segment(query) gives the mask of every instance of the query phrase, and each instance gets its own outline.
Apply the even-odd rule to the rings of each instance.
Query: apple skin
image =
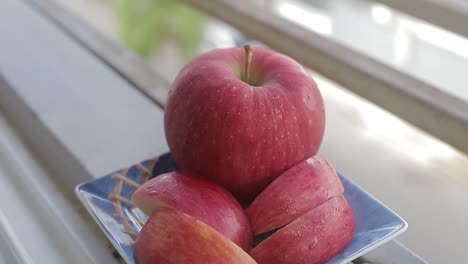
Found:
[[[351,207],[343,195],[341,195],[330,200],[320,206],[313,209],[276,232],[268,238],[263,241],[252,250],[250,251],[250,255],[260,264],[319,264],[324,263],[344,249],[352,239],[355,231],[355,222]]]
[[[244,210],[233,196],[226,190],[220,186],[203,178],[185,173],[177,172],[170,172],[156,177],[150,180],[138,188],[136,192],[132,195],[132,202],[148,216],[152,215],[154,211],[162,207],[173,207],[209,225],[245,250],[249,250],[252,242],[252,233],[251,228]]]
[[[252,227],[254,234],[259,234],[265,232],[284,226],[314,208],[322,204],[328,200],[343,193],[344,189],[340,179],[331,164],[325,159],[318,156],[314,156],[297,164],[282,174],[269,185],[251,204],[246,211]]]
[[[209,51],[195,58],[182,69],[171,86],[164,116],[165,134],[171,153],[182,170],[206,177],[222,185],[234,194],[243,204],[247,204],[278,176],[293,165],[315,154],[318,150],[323,136],[325,115],[323,101],[317,86],[300,64],[285,55],[263,48],[254,48],[251,66],[251,85],[241,80],[246,55],[242,48],[229,48]]]
[[[204,223],[174,208],[160,208],[151,216],[140,232],[137,238],[134,251],[135,264],[176,264],[185,263],[200,264],[211,263],[215,264],[234,263],[256,263],[249,255],[234,243],[212,228]]]

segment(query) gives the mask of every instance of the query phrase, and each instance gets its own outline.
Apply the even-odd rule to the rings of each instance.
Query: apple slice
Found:
[[[281,264],[317,264],[324,263],[344,249],[352,239],[355,229],[355,222],[352,210],[344,196],[341,195],[330,200],[320,206],[313,209],[278,231],[263,241],[249,253],[259,264],[268,264],[272,263]]]
[[[134,253],[135,264],[177,264],[184,263],[201,264],[210,263],[214,264],[237,263],[256,263],[250,256],[239,247],[231,241],[206,224],[174,208],[160,208],[151,216],[139,234],[136,241]]]
[[[251,204],[246,211],[252,227],[254,234],[258,234],[272,230],[286,225],[310,210],[322,204],[328,200],[343,193],[344,189],[342,184],[334,169],[326,159],[318,156],[314,156],[297,164],[282,174],[265,189]]]
[[[149,216],[155,211],[162,207],[173,207],[209,225],[245,250],[250,248],[252,240],[252,233],[248,219],[243,209],[234,197],[226,190],[220,186],[205,179],[185,173],[179,172],[171,172],[156,177],[143,184],[132,196],[133,203],[145,213]]]

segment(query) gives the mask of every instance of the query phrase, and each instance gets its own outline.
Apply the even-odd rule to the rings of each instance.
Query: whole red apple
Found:
[[[166,136],[171,153],[182,170],[207,177],[229,189],[243,203],[250,201],[264,188],[278,176],[293,165],[315,154],[318,150],[323,136],[325,119],[323,102],[316,84],[296,61],[284,55],[265,48],[243,49],[239,47],[209,51],[195,58],[181,70],[172,85],[169,95],[164,118]]]
[[[146,214],[150,216],[156,211],[166,207],[170,207],[175,208],[205,223],[213,228],[238,245],[245,250],[249,250],[252,240],[252,231],[247,217],[244,211],[236,199],[226,190],[219,185],[197,176],[179,172],[170,172],[165,174],[158,176],[150,180],[138,188],[136,192],[132,195],[132,202]]]

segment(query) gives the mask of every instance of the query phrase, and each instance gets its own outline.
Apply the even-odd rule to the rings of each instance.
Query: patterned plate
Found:
[[[153,176],[175,170],[177,166],[169,154],[164,154],[157,158],[141,162],[130,167],[122,169],[103,177],[76,186],[76,194],[85,207],[127,263],[134,264],[133,251],[135,238],[147,219],[145,215],[131,203],[130,198],[136,188]],[[340,175],[345,189],[345,195],[353,209],[357,227],[355,236],[347,248],[328,262],[326,264],[345,264],[403,233],[407,227],[407,223],[399,216],[344,176]]]

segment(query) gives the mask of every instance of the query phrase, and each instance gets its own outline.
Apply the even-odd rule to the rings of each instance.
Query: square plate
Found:
[[[177,166],[171,156],[167,153],[155,159],[148,160],[120,170],[103,177],[76,186],[76,194],[85,207],[127,263],[134,263],[133,254],[134,240],[147,218],[144,214],[131,203],[130,198],[139,184],[156,175],[175,170]],[[356,232],[351,242],[346,249],[330,260],[326,264],[345,264],[392,239],[404,232],[407,228],[407,223],[399,216],[344,176],[340,175],[345,191],[345,196],[351,205],[356,221]]]

